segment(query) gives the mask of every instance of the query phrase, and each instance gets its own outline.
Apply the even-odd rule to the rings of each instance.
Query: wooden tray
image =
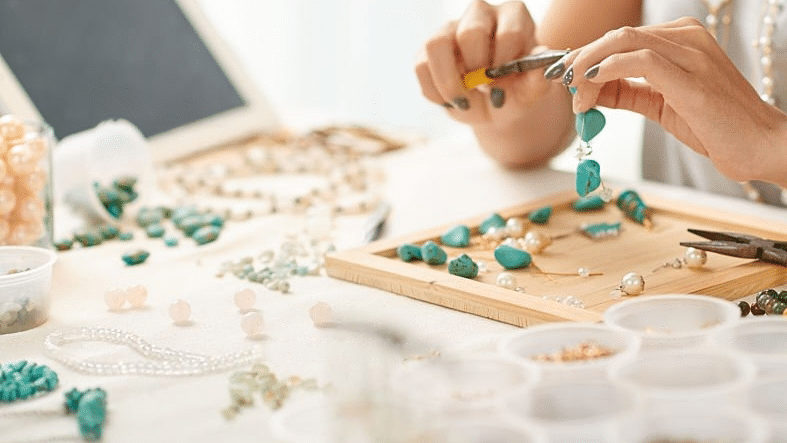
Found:
[[[544,273],[569,273],[574,275],[548,276],[531,267],[511,272],[525,293],[494,285],[496,277],[504,269],[495,261],[492,249],[473,246],[466,248],[444,247],[450,259],[463,253],[486,264],[490,271],[469,279],[448,274],[447,265],[431,266],[419,261],[403,262],[396,256],[396,248],[405,242],[420,245],[429,239],[439,243],[439,236],[459,223],[469,226],[474,237],[478,235],[478,227],[488,214],[395,239],[384,239],[357,249],[331,254],[325,259],[329,276],[381,289],[412,298],[522,327],[548,321],[601,321],[604,309],[623,299],[611,295],[625,273],[636,272],[645,277],[646,284],[644,294],[691,293],[710,295],[732,300],[787,282],[787,268],[770,264],[709,253],[707,265],[699,269],[659,267],[681,256],[685,249],[678,242],[704,240],[688,232],[686,228],[741,232],[778,240],[787,240],[787,224],[718,210],[692,206],[643,194],[643,200],[654,211],[652,228],[648,229],[626,218],[613,202],[602,209],[588,212],[575,212],[570,204],[578,198],[573,192],[566,192],[500,211],[504,219],[515,216],[526,218],[529,212],[547,205],[553,206],[553,214],[546,225],[527,224],[526,230],[537,230],[557,236],[574,230],[583,222],[622,222],[623,230],[618,237],[602,240],[589,239],[577,233],[554,241],[542,254],[533,256],[533,263]],[[572,295],[584,301],[584,308],[572,307],[548,298],[556,295]],[[588,268],[599,276],[581,277],[575,273],[580,266]]]

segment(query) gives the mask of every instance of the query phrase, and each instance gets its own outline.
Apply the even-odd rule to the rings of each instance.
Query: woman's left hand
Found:
[[[693,150],[708,157],[723,174],[737,181],[756,179],[787,186],[787,116],[777,108],[762,101],[759,95],[738,70],[714,39],[696,19],[685,18],[666,24],[633,28],[627,27],[612,31],[594,42],[573,52],[563,61],[568,68],[564,77],[555,79],[577,88],[573,101],[574,112],[583,112],[596,105],[634,111],[658,123]]]

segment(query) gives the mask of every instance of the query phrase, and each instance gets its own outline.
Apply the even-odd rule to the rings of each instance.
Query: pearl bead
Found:
[[[507,236],[512,237],[521,237],[524,233],[525,226],[523,220],[519,218],[515,217],[511,217],[506,221],[505,230]]]
[[[140,308],[144,307],[148,296],[148,290],[144,285],[140,284],[129,286],[126,291],[129,303],[135,308]]]
[[[514,276],[510,273],[506,272],[503,272],[497,275],[496,281],[496,285],[509,289],[513,289],[516,288],[516,280]]]
[[[684,255],[684,260],[686,264],[689,268],[697,268],[701,267],[706,264],[707,260],[707,254],[704,250],[700,250],[692,247],[690,247],[685,250]]]
[[[242,311],[247,311],[253,308],[256,301],[256,294],[254,290],[250,288],[245,288],[236,292],[233,297],[235,305]]]
[[[526,250],[532,254],[538,254],[542,252],[548,246],[552,243],[551,237],[543,233],[534,231],[530,231],[525,235],[524,240],[524,246]]]
[[[328,304],[324,302],[318,302],[309,309],[309,315],[315,327],[326,327],[334,324],[333,312]]]
[[[241,320],[241,328],[249,338],[255,338],[261,336],[263,332],[264,322],[263,317],[261,313],[256,311],[252,311],[244,314]]]
[[[127,293],[121,288],[113,287],[105,291],[104,296],[104,300],[109,310],[113,311],[117,311],[123,308],[126,302],[127,298]]]
[[[8,165],[14,174],[19,175],[28,174],[34,170],[38,163],[38,159],[35,158],[33,150],[26,144],[22,143],[14,146],[8,151],[7,156]]]
[[[9,213],[15,207],[16,203],[16,196],[12,189],[8,187],[0,187],[0,215]]]
[[[32,192],[36,193],[43,189],[47,181],[46,173],[41,166],[36,166],[36,168],[28,174],[20,178],[22,185]],[[0,176],[5,175],[6,167],[5,163],[0,160]]]
[[[189,321],[191,314],[191,308],[189,303],[184,300],[180,299],[171,303],[168,310],[169,315],[173,322],[178,325],[187,323]]]
[[[506,229],[502,227],[496,227],[492,226],[482,236],[485,240],[498,241],[502,240],[506,234]]]
[[[45,211],[45,206],[43,200],[36,196],[31,195],[25,197],[18,202],[17,207],[17,215],[24,220],[39,220],[43,218]]]
[[[624,293],[628,295],[637,295],[643,292],[645,284],[644,278],[640,275],[634,272],[630,272],[622,277],[621,283],[620,290]]]
[[[31,151],[33,156],[38,163],[43,158],[47,151],[47,144],[45,140],[40,136],[36,133],[28,133],[23,137],[24,142],[28,147]]]
[[[8,237],[8,243],[14,245],[25,245],[31,242],[36,238],[34,230],[36,226],[32,223],[17,223],[12,225]]]
[[[508,237],[500,244],[512,247],[518,249],[520,246],[519,241],[514,238]]]
[[[0,117],[0,138],[4,138],[7,140],[15,140],[23,137],[24,133],[24,124],[20,119],[12,115],[8,114]]]

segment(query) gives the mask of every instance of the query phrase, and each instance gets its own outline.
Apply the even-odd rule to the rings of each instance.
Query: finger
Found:
[[[492,47],[492,66],[497,66],[528,54],[535,45],[535,26],[526,6],[520,1],[510,1],[495,7],[497,16],[496,20],[497,24]]]
[[[576,90],[573,95],[573,112],[576,113],[585,112],[596,105],[601,90],[604,84],[590,82],[586,82],[576,88]]]
[[[462,71],[459,67],[458,52],[455,39],[457,23],[451,21],[438,34],[426,43],[426,53],[430,74],[434,85],[444,102],[449,102],[462,112],[470,109],[474,101],[481,102],[479,97],[472,101],[473,97],[480,95],[475,91],[466,91],[461,83]]]
[[[496,22],[495,9],[484,1],[473,1],[457,24],[456,35],[456,40],[460,55],[461,61],[466,72],[490,66],[492,41],[495,32]]]
[[[435,85],[429,68],[428,60],[423,49],[416,64],[415,71],[422,93],[428,100],[440,105],[446,106],[446,104],[451,107],[440,94]]]

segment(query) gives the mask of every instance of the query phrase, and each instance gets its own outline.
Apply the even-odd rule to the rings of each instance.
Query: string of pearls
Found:
[[[253,363],[261,358],[258,351],[253,349],[216,356],[210,356],[154,346],[135,334],[117,329],[84,327],[49,334],[44,341],[45,351],[50,357],[73,370],[92,375],[131,375],[164,376],[194,376],[218,373]],[[63,347],[67,344],[77,342],[95,342],[97,341],[126,346],[149,361],[130,361],[98,362],[80,359],[73,356]]]
[[[776,105],[776,100],[773,93],[774,84],[773,61],[773,38],[776,28],[777,15],[783,10],[785,1],[783,0],[767,0],[764,5],[761,24],[758,37],[753,43],[755,48],[759,49],[759,60],[761,80],[761,85],[760,92],[762,100],[772,105]]]

